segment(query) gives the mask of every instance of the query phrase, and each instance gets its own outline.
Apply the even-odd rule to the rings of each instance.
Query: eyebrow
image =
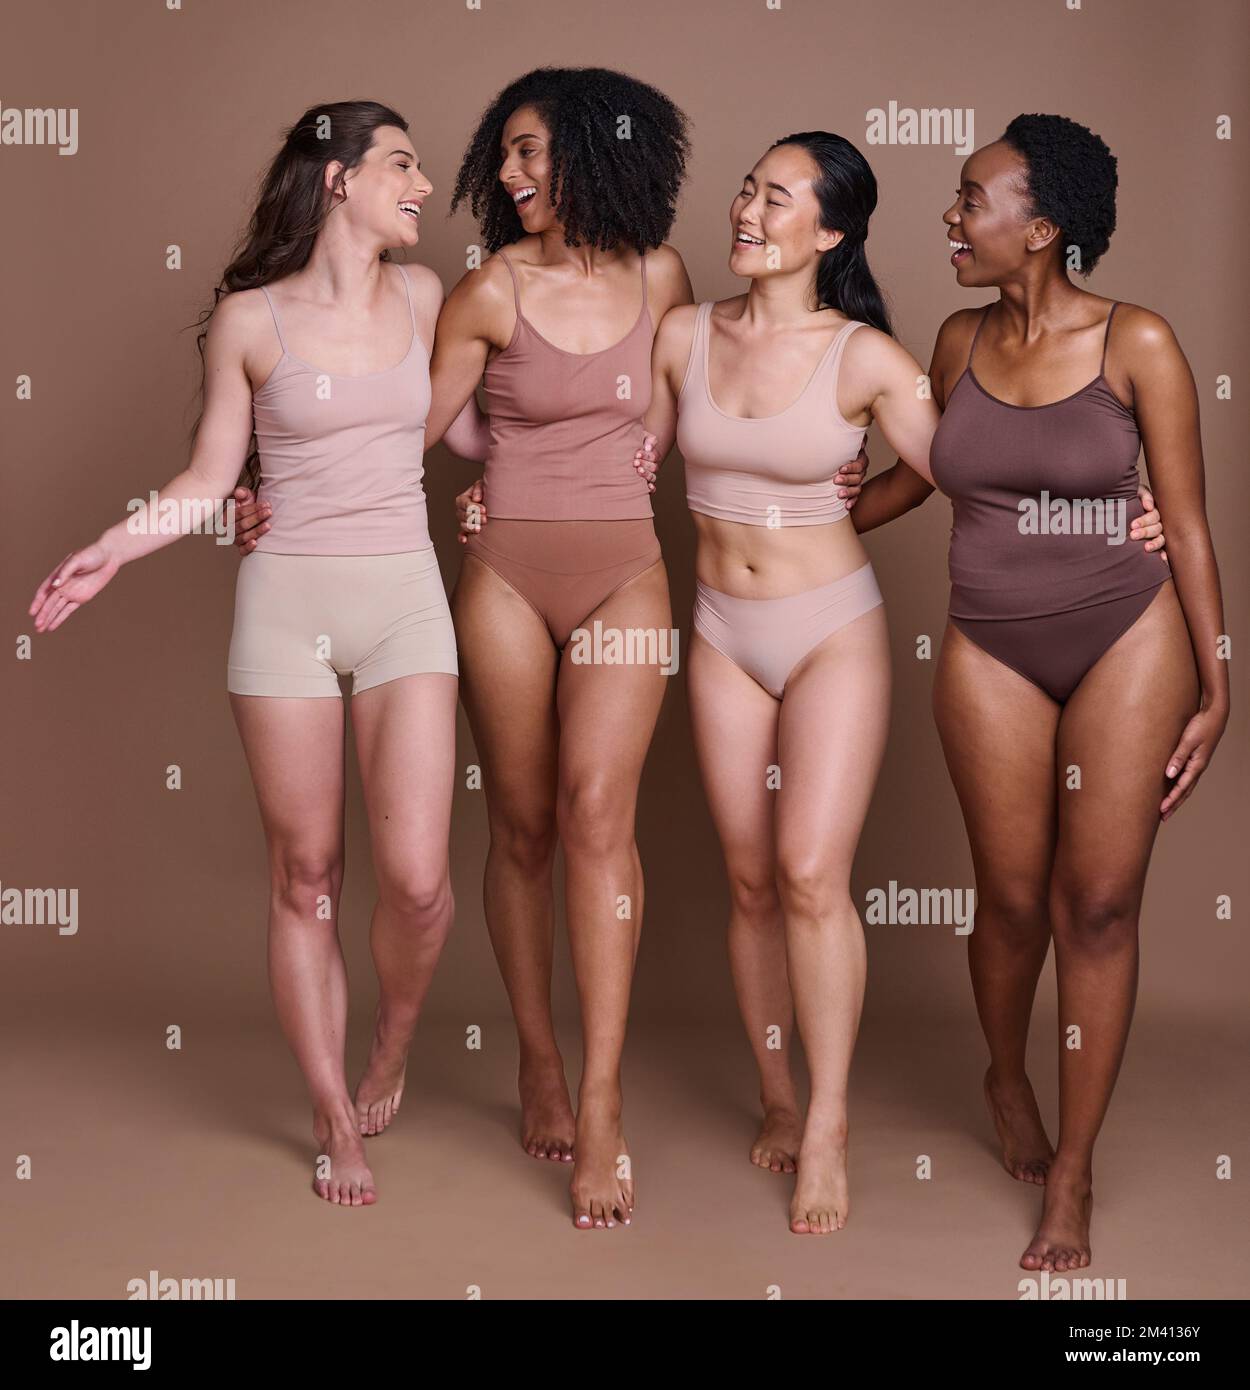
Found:
[[[962,186],[968,188],[973,189],[982,194],[986,194],[985,188],[977,182],[972,180],[962,180]]]
[[[390,152],[390,154],[386,157],[390,157],[394,155],[401,155],[407,158],[416,158],[410,152],[406,150],[397,149]],[[420,162],[418,157],[416,160],[419,168]]]
[[[782,185],[774,182],[770,182],[765,185],[766,187],[780,192],[788,197],[793,197],[790,191]],[[744,182],[756,182],[752,174],[748,174],[744,176]]]
[[[506,149],[508,143],[513,145],[526,140],[537,140],[541,138],[535,134],[523,133],[516,136],[509,142],[505,142],[501,147]]]

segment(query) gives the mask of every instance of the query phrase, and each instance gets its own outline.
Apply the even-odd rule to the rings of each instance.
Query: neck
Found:
[[[315,298],[339,304],[352,305],[370,303],[375,297],[381,282],[382,266],[379,256],[383,249],[372,236],[367,238],[335,224],[332,216],[318,235],[308,261],[300,273],[306,288]]]
[[[1086,293],[1074,286],[1063,271],[1055,267],[1039,272],[1026,272],[1000,284],[1000,312],[1009,332],[1024,339],[1035,337],[1066,318],[1072,303]]]
[[[743,317],[746,321],[765,330],[775,327],[792,326],[810,321],[813,313],[814,289],[813,272],[809,267],[794,272],[754,279],[750,282]]]

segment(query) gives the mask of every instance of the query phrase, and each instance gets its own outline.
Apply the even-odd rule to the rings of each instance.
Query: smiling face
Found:
[[[957,199],[943,215],[958,283],[966,288],[1000,284],[1022,270],[1029,256],[1044,252],[1061,233],[1057,225],[1047,217],[1031,215],[1027,187],[1027,169],[1019,153],[1000,140],[973,153],[963,166]]]
[[[415,246],[419,240],[419,222],[422,204],[432,191],[432,184],[420,171],[417,154],[406,133],[396,126],[380,126],[375,131],[371,145],[358,165],[347,171],[344,181],[348,196],[340,205],[353,225],[375,235],[384,247]],[[340,164],[332,163],[326,167],[327,184],[331,184]]]
[[[499,179],[517,211],[526,233],[540,233],[556,224],[556,217],[550,194],[551,180],[550,129],[533,106],[520,106],[512,113],[505,124],[501,139]]]
[[[746,177],[730,208],[731,250],[728,266],[733,274],[754,279],[814,266],[815,261],[842,239],[842,232],[822,227],[820,207],[813,185],[820,171],[806,151],[796,145],[782,145],[769,150]]]

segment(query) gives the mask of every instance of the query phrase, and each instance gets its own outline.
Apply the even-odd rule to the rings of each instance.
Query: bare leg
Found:
[[[724,856],[731,898],[728,940],[730,964],[741,1015],[759,1072],[763,1124],[749,1152],[752,1163],[776,1173],[795,1173],[802,1128],[790,1059],[794,1012],[787,970],[785,926],[776,881],[774,816],[777,792],[769,786],[768,769],[777,763],[777,730],[781,704],[735,664],[695,632],[687,659],[691,725],[709,806]]]
[[[1146,872],[1159,823],[1158,806],[1166,790],[1164,767],[1186,721],[1198,707],[1198,684],[1187,630],[1171,582],[1162,587],[1149,608],[1091,669],[1064,708],[1058,738],[1059,833],[1051,893],[1059,1001],[1060,1128],[1038,1231],[1020,1261],[1022,1268],[1064,1271],[1089,1265],[1093,1150],[1122,1060],[1135,999],[1138,970],[1138,920]],[[1066,768],[1080,768],[1080,790],[1066,790]]]
[[[866,956],[862,925],[849,891],[852,863],[884,751],[889,719],[890,659],[885,608],[880,606],[852,621],[810,653],[788,680],[781,705],[778,743],[781,781],[776,810],[777,880],[784,914],[789,974],[799,1029],[811,1077],[811,1094],[798,1157],[795,1189],[790,1208],[790,1229],[797,1234],[822,1234],[843,1228],[849,1214],[847,1097],[849,1070],[863,1002]]]
[[[329,1162],[328,1174],[319,1170],[313,1185],[319,1196],[338,1205],[371,1205],[377,1198],[345,1078],[344,1058],[347,1006],[347,977],[338,935],[338,907],[343,865],[343,709],[341,700],[325,698],[296,699],[231,695],[231,703],[255,786],[268,847],[271,879],[268,949],[271,988],[280,1023],[305,1078],[314,1105],[314,1137]]]
[[[1033,684],[983,651],[954,627],[947,626],[935,679],[933,707],[950,774],[960,801],[972,853],[977,897],[974,930],[969,937],[969,963],[977,1009],[991,1057],[983,1085],[1007,1172],[1019,1180],[1043,1184],[1053,1154],[1026,1071],[1027,1035],[1038,980],[1051,940],[1047,901],[1055,838],[1055,737],[1060,707]]]
[[[550,1006],[554,931],[552,874],[556,833],[556,751],[555,678],[558,654],[545,627],[529,605],[485,564],[467,555],[451,602],[461,664],[461,691],[481,764],[491,835],[483,888],[486,922],[517,1026],[520,1056],[521,1141],[531,1156],[561,1161],[572,1160],[575,1124]]]
[[[400,1106],[409,1043],[453,916],[448,850],[455,754],[456,677],[442,672],[398,678],[353,697],[352,712],[379,897],[372,917],[370,944],[379,983],[379,998],[370,1055],[354,1098],[361,1134],[379,1135],[395,1116]]]
[[[567,647],[560,668],[557,696],[560,727],[557,820],[566,863],[566,900],[570,944],[582,1015],[584,1059],[578,1098],[575,1163],[571,1186],[574,1222],[583,1228],[628,1224],[634,1203],[634,1182],[622,1129],[621,1064],[633,970],[643,916],[643,878],[635,838],[636,803],[641,772],[665,690],[666,678],[656,665],[575,664]],[[667,576],[660,561],[617,591],[584,620],[587,626],[598,620],[608,629],[665,629],[671,626]]]

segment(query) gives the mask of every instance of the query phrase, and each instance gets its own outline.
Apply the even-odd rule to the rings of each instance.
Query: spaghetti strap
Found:
[[[980,320],[970,345],[965,371],[968,372],[972,371],[972,363],[976,345],[992,304],[984,306]]]
[[[409,278],[405,269],[398,263],[394,263],[401,277],[403,283],[408,305],[410,317],[410,323],[415,337],[417,330],[414,306],[411,293]]]
[[[1107,319],[1105,331],[1101,365],[1100,366],[1100,376],[1105,376],[1105,370],[1111,326],[1119,301],[1113,303]]]
[[[280,346],[284,354],[288,351],[282,331],[279,316],[273,301],[266,286],[262,285],[260,287],[269,306]]]
[[[507,267],[513,283],[515,306],[518,318],[522,317],[519,293],[519,283],[510,259],[501,248],[496,253],[504,262]]]

